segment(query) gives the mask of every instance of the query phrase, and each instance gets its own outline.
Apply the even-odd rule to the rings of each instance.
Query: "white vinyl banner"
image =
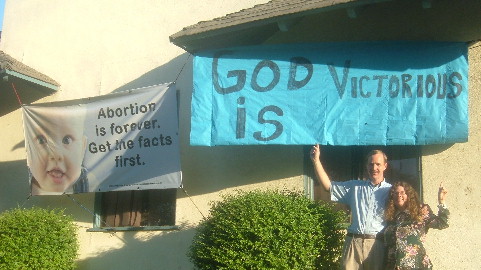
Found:
[[[85,99],[23,106],[23,116],[28,169],[32,195],[48,195],[129,190],[180,188],[181,184],[181,176],[176,92],[173,84],[164,84]]]

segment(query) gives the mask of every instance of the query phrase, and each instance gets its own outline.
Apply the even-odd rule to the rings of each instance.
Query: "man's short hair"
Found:
[[[384,162],[387,163],[388,161],[387,155],[381,150],[377,149],[370,151],[366,156],[366,163],[368,162],[369,158],[370,157],[377,154],[382,154],[383,156]]]

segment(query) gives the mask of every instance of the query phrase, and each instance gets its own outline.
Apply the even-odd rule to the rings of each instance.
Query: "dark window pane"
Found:
[[[101,194],[100,212],[101,218],[100,227],[128,227],[151,226],[171,226],[175,225],[176,195],[178,190],[174,189],[162,189],[158,190],[146,190],[124,191],[106,192]]]
[[[419,146],[321,146],[321,160],[326,171],[332,181],[345,181],[355,179],[367,179],[366,162],[366,156],[368,152],[375,149],[379,149],[386,153],[388,160],[388,167],[385,173],[385,177],[388,182],[392,183],[396,181],[405,181],[411,184],[420,195],[422,195],[421,190],[422,187],[420,159],[421,154]],[[330,200],[329,194],[323,190],[319,184],[314,184],[314,199],[319,200]],[[307,173],[314,178],[315,176],[312,169],[307,169]],[[310,161],[308,161],[311,167]]]

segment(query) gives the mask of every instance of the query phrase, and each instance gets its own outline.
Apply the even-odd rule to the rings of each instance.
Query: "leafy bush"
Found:
[[[78,250],[78,243],[75,224],[70,216],[64,214],[62,210],[48,210],[35,207],[30,209],[24,209],[18,208],[5,212],[0,215],[0,269],[74,269]]]
[[[198,227],[189,251],[188,256],[197,269],[284,269],[288,270],[297,269],[301,270],[314,269],[335,269],[339,267],[338,260],[341,254],[344,234],[339,225],[346,220],[346,213],[339,211],[335,211],[332,204],[313,202],[301,194],[276,191],[257,191],[243,192],[224,196],[222,201],[214,203],[209,216]]]

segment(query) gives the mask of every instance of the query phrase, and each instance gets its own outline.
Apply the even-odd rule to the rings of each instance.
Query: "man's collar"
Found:
[[[369,182],[372,187],[379,187],[383,186],[386,182],[385,178],[384,177],[383,180],[377,184],[373,184],[371,179],[369,179]]]

